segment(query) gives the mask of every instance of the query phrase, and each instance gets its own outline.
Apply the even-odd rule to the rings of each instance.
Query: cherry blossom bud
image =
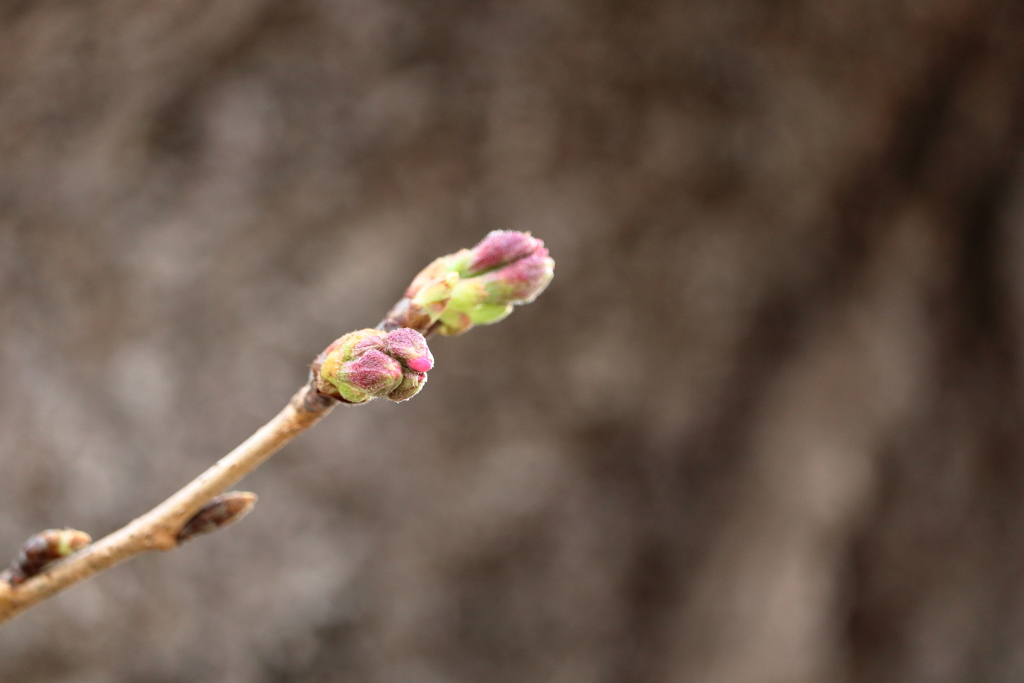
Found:
[[[390,311],[379,327],[384,330],[408,327],[427,335],[435,331],[445,335],[461,334],[476,325],[489,324],[500,321],[512,312],[513,306],[530,302],[544,290],[553,277],[554,264],[542,240],[532,237],[528,232],[506,231],[492,231],[473,249],[464,249],[435,260],[417,275],[401,300]]]
[[[448,305],[439,319],[438,331],[444,335],[461,334],[475,325],[493,324],[510,315],[514,306],[531,302],[547,287],[553,277],[554,264],[542,242],[524,233],[493,232],[472,251],[473,258],[466,267],[499,266],[474,276],[461,279],[455,287]]]
[[[340,363],[333,374],[324,374],[336,387],[344,400],[353,403],[362,403],[390,392],[400,383],[402,376],[402,369],[398,361],[377,350],[371,349],[351,361]],[[328,370],[326,363],[324,370]]]
[[[414,330],[406,328],[401,328],[387,333],[385,337],[389,354],[406,367],[416,372],[424,373],[433,368],[433,357],[423,336]]]
[[[547,256],[547,251],[543,249],[543,241],[531,236],[529,232],[507,231],[492,231],[475,247],[470,252],[472,257],[467,267],[459,274],[464,277],[476,275],[502,267],[534,254],[541,250]]]
[[[424,338],[414,330],[401,328],[390,332],[367,329],[350,333],[338,339],[327,348],[314,363],[313,369],[317,391],[354,405],[383,397],[402,401],[414,395],[425,382],[425,377],[412,380],[408,376],[422,374],[433,367],[433,358]]]
[[[488,295],[487,304],[511,303],[517,305],[532,302],[547,286],[553,278],[554,261],[549,257],[547,249],[541,246],[531,255],[521,258],[499,269],[480,275],[478,279],[483,283]]]

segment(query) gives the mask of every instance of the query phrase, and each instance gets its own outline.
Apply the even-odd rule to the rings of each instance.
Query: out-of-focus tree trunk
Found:
[[[1024,6],[1015,0],[964,0],[415,2],[411,0],[184,0],[168,3],[27,1],[0,6],[0,546],[10,551],[37,529],[66,524],[100,535],[142,512],[240,440],[288,399],[313,355],[340,333],[375,323],[420,266],[495,229],[533,230],[559,262],[551,289],[500,325],[432,343],[438,366],[423,393],[410,403],[340,410],[247,482],[262,500],[246,522],[170,555],[147,557],[102,576],[6,625],[0,638],[0,679],[26,681],[500,683],[652,682],[749,683],[1020,681],[1024,674],[1024,329]]]

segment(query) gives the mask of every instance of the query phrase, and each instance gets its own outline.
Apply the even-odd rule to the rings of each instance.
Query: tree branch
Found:
[[[28,540],[38,545],[23,546],[23,554],[34,561],[17,563],[0,575],[0,624],[42,601],[142,552],[173,549],[189,537],[217,528],[245,514],[255,501],[255,495],[241,492],[217,501],[191,527],[185,528],[204,507],[341,403],[360,404],[380,397],[404,402],[420,391],[434,362],[424,338],[434,333],[445,335],[462,334],[476,325],[492,324],[508,316],[516,305],[530,302],[545,289],[553,276],[554,263],[542,241],[520,231],[494,231],[476,246],[437,259],[417,275],[403,297],[374,331],[369,329],[348,333],[327,347],[312,363],[310,380],[274,418],[185,487],[129,524],[62,560],[46,563],[50,558],[64,556],[88,542],[88,535],[76,530],[49,530],[50,537],[36,536]],[[54,539],[66,541],[52,548]]]
[[[308,385],[299,390],[284,409],[241,444],[184,487],[150,511],[63,561],[51,566],[44,572],[15,587],[0,581],[0,623],[9,620],[34,605],[70,587],[141,553],[176,548],[178,532],[210,499],[226,490],[251,472],[290,441],[323,418],[339,402],[319,394]]]

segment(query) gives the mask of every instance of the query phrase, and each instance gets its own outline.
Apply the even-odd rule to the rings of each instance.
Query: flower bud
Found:
[[[464,271],[459,272],[462,277],[473,276],[508,265],[534,254],[541,250],[547,255],[547,251],[543,249],[543,241],[531,236],[529,232],[509,231],[492,231],[475,247],[470,251],[471,259]]]
[[[508,231],[493,231],[472,249],[464,249],[435,260],[417,275],[401,300],[390,311],[379,327],[385,330],[407,327],[425,334],[437,331],[445,335],[461,334],[474,326],[497,322],[508,316],[516,305],[530,302],[544,290],[553,277],[554,264],[542,240],[532,237],[528,232]]]
[[[424,337],[414,330],[406,328],[400,328],[387,333],[385,338],[389,354],[403,365],[415,372],[424,373],[432,369],[434,360]]]
[[[418,372],[406,369],[403,373],[403,378],[399,386],[385,397],[396,402],[406,401],[416,395],[427,381],[427,374],[424,372]]]
[[[516,305],[531,302],[547,287],[553,277],[554,261],[549,257],[547,249],[541,246],[533,254],[519,259],[499,269],[485,273],[477,278],[483,283],[488,295],[487,304],[511,303]]]
[[[496,265],[497,267],[459,281],[453,290],[448,306],[440,317],[438,331],[449,336],[463,333],[473,326],[495,323],[510,315],[515,305],[532,302],[547,286],[553,277],[554,264],[542,242],[524,233],[496,232],[492,233],[472,251],[473,258],[466,267],[470,269]]]
[[[389,392],[401,382],[402,370],[398,361],[375,349],[370,349],[354,360],[339,364],[336,373],[327,376],[338,389],[343,399],[352,403],[362,403]]]
[[[333,342],[313,364],[315,386],[320,393],[353,404],[365,403],[375,398],[386,397],[395,400],[404,400],[414,395],[425,382],[425,378],[411,380],[407,375],[420,375],[433,367],[433,358],[424,338],[414,330],[401,328],[390,332],[367,329],[350,333]],[[405,398],[394,398],[394,393]]]

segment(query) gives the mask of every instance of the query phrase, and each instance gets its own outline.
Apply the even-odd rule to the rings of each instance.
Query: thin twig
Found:
[[[178,532],[207,502],[239,481],[293,439],[329,413],[337,401],[320,395],[308,385],[298,391],[284,409],[245,441],[184,487],[150,511],[63,561],[15,587],[0,581],[0,623],[9,620],[34,605],[76,584],[141,553],[176,548]]]
[[[356,331],[334,341],[312,364],[310,382],[294,395],[287,406],[252,436],[171,497],[127,525],[61,561],[43,565],[41,571],[14,583],[0,579],[0,624],[36,604],[138,554],[154,550],[170,550],[195,533],[193,529],[182,530],[210,501],[243,478],[303,431],[317,423],[339,402],[360,403],[379,396],[402,402],[419,392],[434,361],[422,337],[437,332],[446,335],[462,334],[475,324],[492,324],[512,313],[513,306],[532,301],[551,282],[554,264],[542,242],[526,233],[495,230],[474,248],[439,258],[418,274],[403,299],[395,305],[376,329]],[[224,524],[240,515],[236,508],[233,515],[218,510]],[[461,275],[466,278],[460,297],[453,293]],[[254,494],[238,493],[247,498],[248,508],[256,500]],[[336,382],[342,382],[349,394],[343,393]],[[386,347],[391,355],[380,352]]]

